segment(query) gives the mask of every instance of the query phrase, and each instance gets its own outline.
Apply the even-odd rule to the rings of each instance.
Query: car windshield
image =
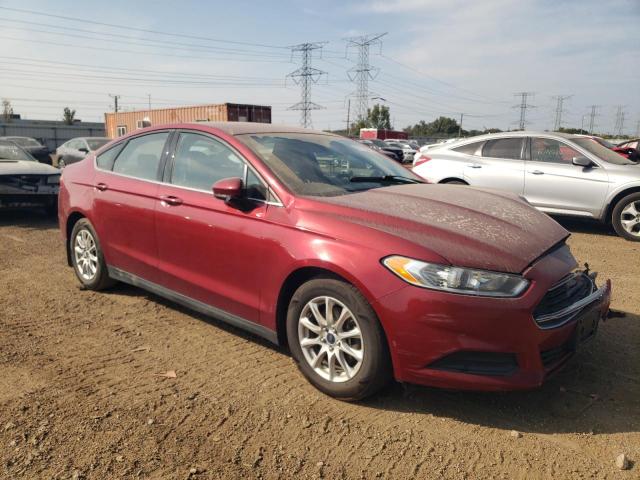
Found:
[[[39,142],[32,138],[22,137],[13,137],[9,139],[9,140],[23,147],[40,147],[42,146]]]
[[[420,178],[390,159],[358,142],[337,136],[312,133],[272,133],[268,134],[244,134],[237,137],[261,158],[287,188],[298,195],[325,196],[338,196],[393,184],[412,183],[422,183]]]
[[[607,148],[612,149],[616,146],[602,138],[598,137],[593,137],[593,141],[594,140],[602,145]]]
[[[598,157],[598,158],[610,163],[621,165],[625,165],[632,164],[632,162],[610,149],[605,147],[598,142],[588,137],[573,137],[571,140],[578,145]]]
[[[15,144],[11,142],[7,141],[0,141],[0,162],[7,161],[35,161],[35,159],[21,148]]]
[[[110,139],[102,138],[87,138],[86,141],[88,145],[90,150],[94,151],[97,150],[106,144],[110,141]]]

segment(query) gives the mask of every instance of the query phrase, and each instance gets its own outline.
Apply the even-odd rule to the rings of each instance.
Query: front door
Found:
[[[540,137],[531,137],[530,158],[526,163],[525,186],[525,198],[533,205],[547,212],[552,213],[599,217],[608,191],[608,175],[603,168],[596,166],[586,168],[572,164],[573,158],[585,156],[569,145],[556,139]]]
[[[523,150],[524,138],[520,137],[513,138],[501,138],[487,141],[483,146],[481,152],[468,158],[464,168],[464,179],[472,186],[501,190],[521,195],[524,189],[524,169]]]
[[[165,173],[165,182],[159,188],[156,215],[159,267],[163,274],[162,285],[183,295],[255,323],[260,323],[259,311],[260,295],[265,263],[263,239],[264,229],[268,227],[265,217],[268,208],[278,208],[267,205],[264,184],[236,151],[221,141],[209,135],[185,131],[181,131],[178,137],[174,153]],[[249,194],[257,200],[248,203],[242,208],[213,197],[212,186],[218,180],[233,177],[243,178]]]

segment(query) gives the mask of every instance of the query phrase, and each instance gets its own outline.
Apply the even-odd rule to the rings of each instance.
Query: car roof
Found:
[[[270,133],[303,133],[312,134],[335,135],[330,133],[326,132],[299,127],[280,124],[261,123],[253,122],[197,122],[190,125],[198,126],[205,125],[220,130],[229,135],[257,134]]]
[[[579,135],[558,132],[538,131],[506,131],[508,132],[491,133],[470,137],[457,139],[456,141],[449,142],[442,145],[442,148],[447,148],[456,146],[463,143],[477,142],[487,140],[500,138],[519,137],[539,136],[546,137],[557,137],[567,139],[574,139],[580,137]]]

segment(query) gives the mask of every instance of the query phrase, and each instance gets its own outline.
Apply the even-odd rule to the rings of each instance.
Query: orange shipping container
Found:
[[[263,123],[271,123],[271,106],[226,103],[220,104],[195,106],[110,113],[105,113],[105,125],[106,135],[111,138],[115,138],[140,128],[143,128],[145,119],[149,121],[151,125],[157,125],[182,122],[229,121],[243,121]]]

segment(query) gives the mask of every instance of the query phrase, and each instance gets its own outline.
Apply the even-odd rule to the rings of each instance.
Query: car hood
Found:
[[[428,249],[449,261],[452,265],[514,273],[521,273],[535,260],[568,237],[570,233],[545,214],[536,210],[517,196],[505,193],[451,185],[433,185],[415,184],[382,188],[336,197],[315,197],[317,201],[342,207],[337,209],[327,209],[328,215],[336,215],[355,223],[393,235]],[[390,254],[403,252],[389,251]]]
[[[0,175],[32,174],[39,175],[45,175],[60,174],[61,171],[49,165],[33,161],[16,161],[0,160]]]

